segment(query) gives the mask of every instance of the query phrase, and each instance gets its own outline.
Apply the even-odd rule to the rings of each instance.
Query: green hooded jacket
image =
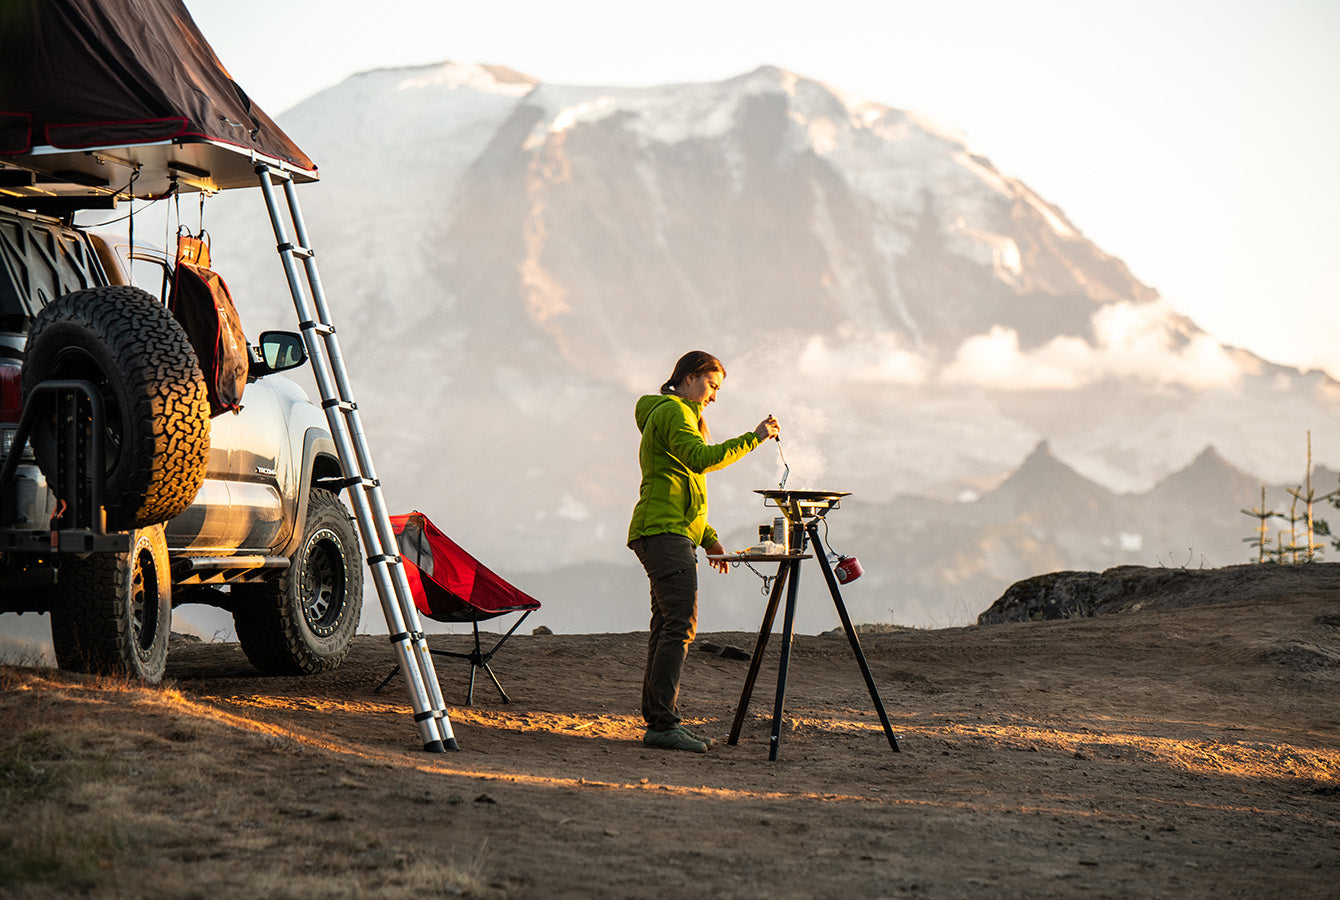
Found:
[[[711,547],[719,538],[707,520],[706,473],[726,466],[744,457],[761,442],[753,431],[717,444],[708,445],[697,429],[703,405],[672,395],[644,395],[635,405],[635,421],[642,435],[639,451],[639,459],[642,475],[638,500],[634,508],[627,541],[656,534],[671,533],[687,536],[698,546]]]

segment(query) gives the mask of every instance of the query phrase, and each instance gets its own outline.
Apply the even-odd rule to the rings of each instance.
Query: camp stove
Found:
[[[850,492],[807,490],[787,490],[779,488],[774,490],[758,490],[754,492],[763,496],[765,507],[777,508],[786,524],[786,547],[794,551],[803,551],[806,541],[806,525],[822,519],[832,510],[840,508],[842,497],[849,496]]]
[[[804,490],[786,490],[782,487],[776,490],[760,490],[755,492],[764,496],[764,506],[777,508],[783,515],[773,520],[770,540],[788,553],[803,553],[807,540],[807,525],[824,518],[829,511],[840,507],[842,497],[848,496],[850,492]],[[833,572],[840,584],[846,584],[859,578],[864,571],[857,557],[833,554],[828,558],[833,567]],[[816,544],[814,552],[823,552]],[[785,474],[782,481],[784,487]]]

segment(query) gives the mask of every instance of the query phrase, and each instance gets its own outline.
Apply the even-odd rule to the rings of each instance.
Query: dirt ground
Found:
[[[863,635],[861,641],[902,746],[891,752],[845,636],[796,637],[778,761],[767,760],[779,638],[773,636],[739,745],[725,744],[749,663],[691,650],[681,705],[691,725],[719,740],[705,756],[644,748],[638,711],[643,635],[516,635],[494,661],[512,704],[481,678],[473,706],[450,707],[460,753],[424,754],[400,676],[381,695],[372,691],[394,664],[386,638],[362,637],[338,671],[311,679],[263,677],[252,669],[236,645],[183,643],[173,646],[168,681],[154,688],[27,667],[0,668],[0,896],[475,896],[502,897],[1117,896],[1337,896],[1340,885],[1340,594],[1290,585],[1274,597],[1074,620]],[[469,666],[459,660],[434,658],[449,703],[463,703]],[[702,634],[702,641],[752,650],[756,635]],[[464,649],[468,636],[431,637],[431,646]]]

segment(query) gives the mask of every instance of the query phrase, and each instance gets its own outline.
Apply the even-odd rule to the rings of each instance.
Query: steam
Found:
[[[781,455],[774,448],[766,451],[775,459],[776,483],[784,470],[781,460],[782,453],[790,469],[786,488],[793,489],[820,489],[828,466],[824,448],[831,439],[828,417],[824,409],[801,402],[788,402],[785,407],[785,413],[777,413],[781,427]]]
[[[825,449],[833,439],[827,398],[834,384],[842,382],[844,374],[806,364],[813,346],[826,346],[825,337],[775,332],[736,359],[725,361],[730,375],[718,403],[721,421],[746,422],[751,426],[764,414],[771,413],[779,420],[782,451],[789,469],[787,489],[815,489],[821,486],[829,462]],[[751,466],[756,476],[762,476],[766,487],[776,487],[785,468],[775,446],[770,442],[751,454]],[[841,347],[821,356],[825,359],[841,360]]]

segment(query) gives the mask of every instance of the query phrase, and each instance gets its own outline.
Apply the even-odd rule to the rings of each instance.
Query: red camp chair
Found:
[[[416,608],[424,616],[440,622],[472,622],[474,635],[474,649],[467,653],[430,649],[432,654],[465,659],[472,663],[466,705],[472,705],[476,674],[479,668],[484,668],[506,704],[511,701],[489,664],[492,657],[532,612],[541,606],[540,602],[517,589],[475,559],[430,522],[425,515],[417,512],[390,517]],[[521,616],[490,650],[484,651],[480,641],[479,621],[514,612],[522,612]],[[398,667],[374,691],[380,692],[398,672]]]

